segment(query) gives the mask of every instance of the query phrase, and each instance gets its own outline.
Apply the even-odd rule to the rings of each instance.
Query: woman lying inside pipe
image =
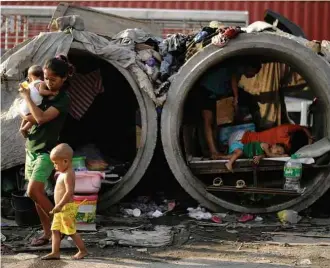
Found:
[[[244,75],[249,78],[253,77],[261,70],[261,62],[245,59],[243,63],[232,62],[229,64],[223,64],[210,70],[201,78],[199,86],[200,99],[199,99],[202,111],[203,127],[206,141],[210,154],[211,159],[221,159],[222,155],[218,152],[213,133],[214,133],[213,129],[216,111],[216,101],[222,98],[232,95],[234,96],[233,100],[236,114],[239,94],[238,83],[242,75]]]
[[[302,147],[313,142],[313,138],[309,130],[305,127],[299,125],[291,124],[285,124],[266,130],[259,132],[246,131],[242,131],[237,135],[241,136],[239,138],[244,145],[251,142],[263,142],[271,144],[282,143],[285,147],[285,151],[290,154],[292,154]]]

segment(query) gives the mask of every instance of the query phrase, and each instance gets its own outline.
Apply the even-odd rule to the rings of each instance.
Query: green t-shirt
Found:
[[[44,98],[39,108],[45,111],[51,106],[57,109],[60,113],[56,118],[48,122],[41,125],[36,124],[32,126],[29,132],[26,144],[26,149],[33,153],[49,152],[57,145],[59,134],[62,128],[66,118],[69,109],[70,103],[69,97],[65,91],[61,90],[59,94],[52,99],[45,97]]]
[[[235,75],[240,79],[243,74],[245,69],[241,66],[238,66],[234,63],[230,64],[217,66],[210,69],[203,75],[200,81],[200,85],[204,88],[210,93],[209,97],[212,99],[217,99],[220,97],[224,97],[232,95],[232,86],[231,84],[232,76]]]
[[[243,150],[244,156],[250,159],[251,159],[255,156],[262,155],[264,154],[264,150],[262,149],[261,144],[260,142],[252,142],[250,143],[244,144]]]

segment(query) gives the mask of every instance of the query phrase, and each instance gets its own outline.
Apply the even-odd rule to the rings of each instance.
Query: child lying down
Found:
[[[239,140],[234,138],[229,140],[229,155],[225,155],[220,158],[225,159],[229,160],[225,165],[229,171],[233,172],[233,165],[237,159],[243,156],[249,159],[253,159],[254,164],[259,164],[260,160],[265,157],[285,157],[289,156],[285,153],[284,145],[280,144],[275,144],[271,145],[267,143],[257,142],[253,142],[244,144]]]

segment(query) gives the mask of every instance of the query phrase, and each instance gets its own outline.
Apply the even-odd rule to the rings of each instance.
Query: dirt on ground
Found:
[[[192,263],[186,267],[202,267],[204,263],[219,261],[229,263],[236,263],[233,267],[238,267],[237,263],[257,264],[262,266],[245,266],[249,267],[286,267],[290,266],[313,267],[330,267],[330,219],[317,221],[305,220],[296,225],[283,225],[278,222],[253,222],[241,224],[234,221],[218,224],[208,221],[199,221],[185,218],[171,219],[165,219],[154,222],[144,219],[120,219],[119,225],[113,217],[111,225],[109,218],[99,227],[97,232],[83,232],[82,234],[89,251],[88,262],[95,263],[108,263],[108,267],[145,267],[133,263],[136,262],[148,262],[153,267],[172,267],[173,263]],[[38,257],[46,254],[50,250],[50,246],[37,251],[23,246],[34,236],[38,235],[37,229],[32,228],[6,227],[2,229],[2,233],[7,239],[2,245],[2,267],[21,267],[25,268],[52,267],[39,261]],[[168,233],[163,235],[171,235],[171,242],[161,247],[153,247],[148,240],[148,234],[157,230],[156,226],[165,226],[160,224],[170,222],[175,224],[167,226]],[[113,238],[109,245],[100,245],[100,240],[107,239],[109,230],[120,230],[127,238],[123,236],[117,240]],[[72,244],[62,250],[62,256],[67,259],[76,252]],[[124,262],[131,262],[130,266],[114,266],[113,262]],[[133,238],[141,233],[145,235],[145,241]],[[156,242],[166,241],[160,232]],[[163,264],[168,262],[170,266],[159,266],[151,264]],[[36,259],[32,262],[29,258]]]

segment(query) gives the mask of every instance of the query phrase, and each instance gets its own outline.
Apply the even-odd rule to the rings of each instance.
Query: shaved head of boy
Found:
[[[63,172],[65,171],[72,166],[73,149],[67,144],[66,143],[62,143],[53,148],[50,154],[50,158],[51,160],[54,164],[54,166],[57,171]]]

